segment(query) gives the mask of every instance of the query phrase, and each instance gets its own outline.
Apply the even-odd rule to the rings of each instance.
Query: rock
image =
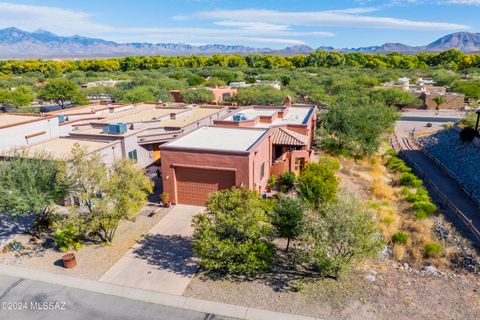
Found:
[[[368,274],[364,276],[364,279],[370,282],[374,282],[376,281],[376,277],[374,275]]]
[[[438,269],[433,266],[426,266],[424,267],[420,270],[424,273],[433,275],[438,274],[440,273]]]

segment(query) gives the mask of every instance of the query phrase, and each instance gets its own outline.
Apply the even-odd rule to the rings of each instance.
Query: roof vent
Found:
[[[248,120],[245,114],[243,113],[238,113],[234,115],[233,116],[233,121],[244,121]]]

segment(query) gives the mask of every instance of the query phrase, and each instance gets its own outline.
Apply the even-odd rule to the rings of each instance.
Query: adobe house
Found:
[[[177,204],[204,205],[210,193],[236,186],[242,186],[261,192],[265,192],[269,176],[292,171],[298,173],[311,158],[313,152],[312,148],[316,124],[316,107],[303,105],[291,106],[291,100],[287,98],[284,106],[278,107],[253,106],[241,108],[214,121],[214,126],[203,127],[163,145],[160,148],[162,155],[161,161],[164,192],[169,193],[172,203]]]
[[[245,187],[263,192],[266,188],[270,174],[271,156],[272,151],[271,144],[271,129],[265,128],[242,128],[207,126],[198,129],[171,142],[165,144],[160,147],[162,155],[161,162],[164,193],[169,193],[171,201],[175,204],[204,205],[210,194],[223,189],[229,189],[234,186]]]
[[[229,86],[225,86],[219,87],[218,86],[213,88],[209,87],[201,88],[193,88],[188,90],[197,90],[202,89],[211,91],[212,95],[213,95],[213,99],[210,103],[214,104],[218,104],[222,103],[225,98],[234,96],[237,94],[238,90]],[[182,92],[179,90],[171,90],[170,93],[172,97],[176,103],[180,103],[184,102],[183,95],[182,97]]]
[[[216,126],[233,127],[272,128],[272,163],[271,174],[278,175],[287,172],[292,171],[298,174],[303,167],[305,163],[309,162],[313,152],[312,148],[314,140],[317,118],[317,109],[315,106],[301,105],[292,105],[290,96],[285,98],[284,105],[279,107],[259,106],[239,107],[234,114],[229,114],[213,122]]]

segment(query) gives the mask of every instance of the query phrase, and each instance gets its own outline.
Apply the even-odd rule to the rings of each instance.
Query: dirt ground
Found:
[[[472,275],[428,275],[423,273],[401,270],[400,265],[383,261],[364,269],[353,270],[338,281],[331,279],[317,279],[306,281],[303,290],[296,292],[290,288],[282,288],[276,285],[276,276],[269,276],[265,279],[251,281],[211,280],[199,275],[191,283],[183,295],[227,303],[327,319],[466,319],[471,320],[480,319],[480,277]],[[371,280],[364,279],[367,275]]]
[[[51,239],[34,242],[31,241],[32,237],[27,235],[20,235],[14,239],[23,244],[25,248],[17,253],[12,252],[0,253],[0,263],[9,265],[13,265],[82,278],[88,279],[97,280],[135,244],[137,240],[147,233],[158,221],[167,214],[170,209],[162,208],[158,213],[151,217],[141,213],[137,217],[134,221],[125,221],[121,223],[118,229],[112,245],[107,246],[98,244],[89,244],[82,247],[76,252],[77,267],[70,269],[65,269],[61,260],[63,254],[57,250]],[[145,213],[151,212],[146,207],[141,211]]]
[[[412,220],[414,224],[425,225],[417,231],[418,237],[424,237],[438,240],[433,226],[440,225],[447,229],[448,238],[441,240],[447,250],[460,249],[475,256],[466,255],[457,268],[451,263],[446,254],[443,258],[427,259],[422,256],[416,257],[406,257],[398,262],[393,260],[390,243],[378,260],[368,261],[362,267],[349,271],[339,280],[303,277],[287,269],[279,269],[277,262],[273,272],[255,280],[235,279],[213,279],[199,273],[191,282],[184,295],[205,299],[288,313],[317,317],[321,319],[462,319],[480,319],[480,272],[477,261],[469,260],[471,257],[478,258],[468,244],[439,213],[427,221],[415,222],[403,208],[408,205],[402,201],[398,191],[399,187],[389,188],[392,178],[385,168],[378,170],[376,176],[372,174],[379,165],[365,161],[357,162],[350,159],[341,159],[342,168],[338,172],[341,187],[370,203],[376,203],[391,209],[400,226],[405,219]],[[439,270],[437,274],[429,274],[420,270],[427,265],[434,265]],[[382,183],[376,182],[386,190],[376,190],[372,187],[376,181],[371,177],[377,177]],[[282,248],[282,244],[277,242],[277,247]],[[473,271],[467,272],[469,266]]]

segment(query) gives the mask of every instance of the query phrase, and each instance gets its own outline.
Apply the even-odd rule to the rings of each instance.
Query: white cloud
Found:
[[[304,44],[304,41],[292,38],[301,36],[318,37],[327,37],[335,35],[330,32],[300,32],[292,31],[288,25],[265,23],[241,22],[226,19],[212,24],[218,27],[204,28],[154,28],[132,27],[115,27],[96,21],[94,15],[84,12],[71,10],[58,7],[18,4],[6,2],[0,2],[0,28],[15,26],[23,30],[32,31],[41,28],[62,35],[80,34],[84,36],[99,37],[120,42],[177,42],[192,43],[202,41],[217,43],[237,43],[246,44],[251,43],[266,44],[280,44],[289,45]],[[178,21],[188,17],[173,17]]]
[[[366,11],[352,9],[309,12],[289,12],[269,10],[247,9],[242,10],[219,10],[200,12],[195,16],[208,19],[218,20],[228,19],[233,21],[242,22],[262,21],[263,23],[274,24],[280,24],[294,26],[309,26],[313,27],[326,26],[357,27],[366,28],[389,29],[412,30],[457,30],[468,29],[469,27],[465,25],[443,22],[419,21],[395,18],[376,16],[371,16],[359,14]],[[374,11],[370,8],[368,12]]]

